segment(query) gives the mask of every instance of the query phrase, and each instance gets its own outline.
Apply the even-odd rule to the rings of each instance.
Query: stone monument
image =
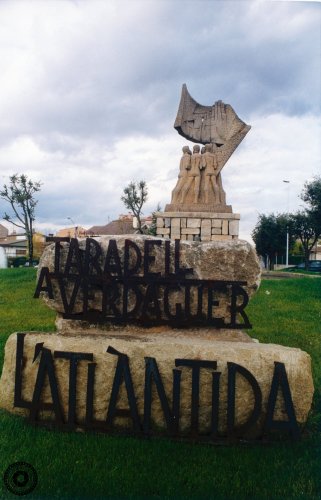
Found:
[[[221,171],[232,154],[247,134],[251,127],[241,120],[230,105],[218,101],[212,106],[204,106],[197,103],[190,95],[185,84],[183,84],[181,99],[174,127],[180,135],[191,141],[198,143],[191,152],[189,146],[183,146],[183,155],[181,159],[177,184],[172,192],[171,203],[166,205],[164,213],[157,213],[157,234],[163,237],[169,237],[175,239],[205,241],[237,239],[239,231],[239,214],[233,214],[231,206],[226,204],[226,196],[222,183]],[[203,145],[202,150],[199,144]]]
[[[211,107],[201,106],[191,99],[185,85],[175,127],[184,136],[205,146],[203,152],[198,144],[184,147],[177,184],[173,190],[171,204],[158,219],[158,237],[135,235],[109,236],[97,238],[52,238],[52,244],[46,248],[39,264],[35,298],[42,298],[57,314],[57,333],[21,332],[12,334],[6,343],[4,365],[0,383],[0,407],[12,413],[24,415],[34,424],[48,425],[68,430],[79,429],[129,433],[146,436],[154,434],[211,441],[262,438],[277,430],[298,438],[301,424],[306,421],[312,403],[313,387],[310,355],[298,349],[256,342],[244,331],[252,326],[245,307],[260,285],[260,268],[255,251],[248,243],[237,238],[238,217],[226,203],[220,171],[249,129],[236,115],[231,107],[220,102]]]

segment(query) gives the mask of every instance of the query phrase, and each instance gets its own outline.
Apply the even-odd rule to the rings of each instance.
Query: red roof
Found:
[[[113,235],[130,234],[134,234],[133,221],[124,219],[122,220],[116,220],[109,223],[103,226],[93,226],[87,230],[87,234],[98,235]]]

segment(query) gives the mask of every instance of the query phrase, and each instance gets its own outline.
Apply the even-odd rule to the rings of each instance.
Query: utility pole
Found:
[[[78,226],[75,226],[74,228],[74,237],[77,238],[78,236]],[[75,224],[74,220],[70,217],[67,217],[68,221],[69,220],[75,225]]]
[[[290,181],[288,180],[283,180],[283,183],[285,183],[288,185],[287,194],[287,223],[286,242],[286,267],[288,267],[289,263],[288,261],[289,257],[289,228],[288,224],[289,212],[289,193]]]

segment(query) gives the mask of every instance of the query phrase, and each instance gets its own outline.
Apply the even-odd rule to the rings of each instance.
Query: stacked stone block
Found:
[[[240,215],[231,213],[177,212],[160,212],[156,214],[157,220],[157,235],[165,238],[195,241],[204,241],[227,240],[238,239],[239,229],[239,223]]]

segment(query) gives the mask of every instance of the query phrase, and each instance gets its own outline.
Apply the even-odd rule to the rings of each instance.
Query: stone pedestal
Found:
[[[39,422],[57,421],[57,417],[62,416],[58,426],[93,428],[109,431],[116,428],[145,433],[154,432],[167,432],[171,422],[176,424],[175,435],[196,437],[201,434],[225,436],[251,420],[254,406],[256,409],[256,418],[245,434],[258,437],[265,432],[269,409],[272,413],[272,420],[286,423],[289,419],[289,397],[294,409],[297,423],[305,422],[311,406],[313,391],[310,356],[301,350],[272,344],[259,344],[254,342],[220,341],[210,341],[204,336],[190,335],[184,331],[168,333],[142,333],[136,336],[113,332],[97,335],[65,335],[31,332],[18,335],[12,334],[6,344],[4,366],[0,383],[0,407],[14,414],[31,415]],[[179,382],[179,396],[176,407],[173,411],[173,377]],[[196,376],[198,387],[197,406],[191,392],[195,390]],[[273,379],[276,384],[277,399],[272,396]],[[124,377],[117,386],[117,369]],[[285,368],[276,376],[277,365]],[[198,376],[195,371],[198,362],[199,366]],[[287,385],[291,396],[284,389]],[[116,405],[112,400],[117,395]],[[32,410],[32,404],[36,407],[37,411]],[[74,368],[73,376],[71,369],[72,363]]]
[[[165,238],[195,241],[214,241],[238,239],[239,231],[239,225],[240,215],[231,213],[199,212],[180,212],[159,212],[156,214],[157,222],[157,235]]]
[[[170,214],[170,229],[179,228],[177,238],[181,237],[184,229],[198,231],[198,235],[212,240],[201,242],[163,240],[159,238],[115,236],[84,240],[58,241],[46,248],[40,262],[35,298],[42,296],[46,303],[57,312],[57,333],[29,332],[12,334],[6,343],[4,365],[0,383],[0,407],[14,413],[28,416],[32,423],[49,424],[68,430],[78,428],[111,432],[118,431],[140,435],[157,434],[208,440],[261,437],[275,430],[290,432],[294,437],[299,435],[299,424],[306,421],[312,403],[313,387],[310,356],[301,350],[256,342],[243,331],[251,326],[245,310],[249,299],[258,288],[260,281],[260,267],[254,250],[247,242],[233,238],[232,229],[238,222],[238,216],[231,214],[227,220],[223,214]],[[229,237],[233,241],[212,241],[213,237]],[[230,234],[222,234],[227,223]],[[212,234],[216,228],[221,234]]]

